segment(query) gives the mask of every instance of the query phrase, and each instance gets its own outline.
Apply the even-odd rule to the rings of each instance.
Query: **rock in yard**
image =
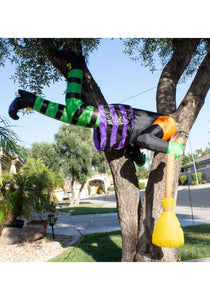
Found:
[[[29,226],[26,226],[20,229],[18,228],[7,227],[3,228],[2,233],[0,239],[0,244],[3,245],[8,245],[17,244],[21,243],[34,241],[40,239],[44,237],[45,231],[42,225],[33,225]]]

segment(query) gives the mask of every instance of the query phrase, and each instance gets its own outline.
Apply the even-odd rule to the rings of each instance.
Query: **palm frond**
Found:
[[[12,126],[3,116],[0,116],[0,147],[2,147],[5,151],[14,153],[17,152],[17,141],[19,141],[19,138],[15,132],[13,131]]]

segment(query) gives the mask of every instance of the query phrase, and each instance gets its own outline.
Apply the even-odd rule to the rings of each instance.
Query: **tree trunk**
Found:
[[[123,150],[117,151],[106,152],[106,156],[109,162],[113,177],[117,202],[117,208],[119,221],[121,226],[122,238],[122,261],[130,262],[134,261],[136,252],[137,241],[138,233],[138,225],[140,206],[140,191],[138,185],[138,181],[135,172],[135,168],[134,164],[123,155]]]
[[[71,180],[71,195],[68,195],[69,199],[69,205],[70,207],[73,206],[75,197],[75,181]]]
[[[81,194],[82,191],[85,184],[84,182],[83,184],[81,184],[77,197],[76,201],[75,199],[74,205],[79,205]]]

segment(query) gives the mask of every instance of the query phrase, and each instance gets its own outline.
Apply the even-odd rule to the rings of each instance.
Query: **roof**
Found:
[[[195,160],[197,165],[205,163],[210,163],[210,154],[208,154],[204,156]],[[191,162],[187,164],[182,166],[183,169],[188,168],[192,166],[193,166],[193,162]]]

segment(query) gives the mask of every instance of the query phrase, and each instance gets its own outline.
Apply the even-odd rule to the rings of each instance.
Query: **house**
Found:
[[[195,162],[196,172],[201,172],[202,174],[202,179],[208,181],[206,182],[210,182],[210,154],[209,154],[197,159],[196,160]],[[191,176],[190,175],[195,173],[194,164],[195,163],[191,162],[187,164],[183,166],[182,167],[183,171],[184,170],[181,174],[180,172],[180,176],[186,175],[186,172],[190,180],[191,178]]]
[[[100,189],[103,185],[104,190],[107,194],[109,188],[113,186],[113,180],[111,175],[96,173],[93,177],[89,178],[82,190],[80,197],[82,198],[86,198],[98,194]],[[71,180],[66,180],[64,185],[65,187],[65,192],[61,190],[58,190],[54,191],[56,196],[60,202],[64,199],[68,199],[68,196],[71,196],[72,190]],[[77,196],[82,185],[76,182],[75,181],[74,186],[75,198],[77,198]]]
[[[98,194],[100,189],[102,186],[103,184],[104,190],[107,193],[110,186],[113,185],[113,179],[111,175],[96,173],[93,177],[88,180],[88,184],[91,188],[91,195],[93,195]]]
[[[19,171],[22,166],[23,166],[24,162],[17,154],[10,154],[3,150],[3,148],[0,148],[0,177],[1,177],[4,171],[11,173],[15,173]]]
[[[206,155],[202,157],[197,159],[195,163],[196,163],[196,169],[207,168],[209,168],[210,166],[210,154],[209,154],[207,155]],[[186,169],[190,169],[190,172],[193,172],[194,170],[194,166],[193,162],[191,162],[181,167],[186,170]]]

